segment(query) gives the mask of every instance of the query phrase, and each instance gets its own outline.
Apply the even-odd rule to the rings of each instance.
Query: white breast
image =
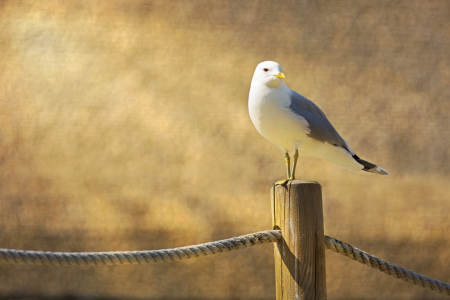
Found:
[[[289,107],[290,105],[289,88],[284,84],[279,88],[271,88],[264,85],[252,84],[249,97],[249,112],[252,121],[259,133],[265,138],[276,145],[284,151],[293,151],[305,141],[309,132],[308,128],[308,124],[306,120],[292,112]]]

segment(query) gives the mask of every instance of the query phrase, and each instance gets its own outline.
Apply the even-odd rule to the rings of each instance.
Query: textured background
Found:
[[[248,116],[247,99],[253,70],[260,61],[275,60],[283,66],[288,85],[317,103],[359,156],[390,170],[389,176],[350,172],[318,159],[301,157],[297,176],[322,183],[326,233],[389,261],[431,277],[449,282],[450,244],[449,158],[450,150],[450,1],[444,1],[91,1],[2,1],[0,10],[0,247],[52,251],[102,251],[155,249],[200,243],[271,228],[269,190],[273,182],[285,177],[284,154],[257,134]],[[105,267],[44,267],[0,265],[0,296],[4,299],[94,299],[274,299],[273,247],[268,245],[212,257],[169,264]],[[329,299],[445,299],[441,295],[388,277],[332,252],[327,252],[327,286]]]

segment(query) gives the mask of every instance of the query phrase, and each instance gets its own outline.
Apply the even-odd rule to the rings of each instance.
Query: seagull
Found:
[[[287,170],[287,179],[279,181],[276,184],[284,184],[290,180],[294,180],[297,163],[299,155],[316,157],[321,158],[340,166],[350,171],[357,171],[361,170],[382,175],[388,175],[387,171],[374,164],[359,158],[344,139],[338,133],[320,108],[311,101],[288,87],[283,80],[285,76],[281,67],[278,63],[271,61],[264,61],[257,66],[252,79],[248,102],[250,118],[259,133],[266,139],[274,144],[284,152]],[[292,174],[290,168],[290,158],[289,153],[293,153],[293,163]]]

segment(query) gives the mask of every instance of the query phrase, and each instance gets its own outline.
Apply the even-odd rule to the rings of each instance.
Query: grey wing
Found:
[[[304,118],[308,122],[309,126],[310,133],[308,135],[312,138],[322,142],[327,143],[345,148],[353,155],[355,155],[346,142],[338,133],[332,125],[328,120],[322,110],[316,105],[311,101],[299,94],[294,91],[292,91],[290,96],[291,100],[290,109],[296,114]]]

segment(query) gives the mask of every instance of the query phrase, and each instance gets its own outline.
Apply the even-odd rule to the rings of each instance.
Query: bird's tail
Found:
[[[388,175],[389,173],[388,171],[374,164],[361,159],[356,155],[354,155],[354,159],[360,164],[364,166],[363,171],[365,171],[381,175]]]

